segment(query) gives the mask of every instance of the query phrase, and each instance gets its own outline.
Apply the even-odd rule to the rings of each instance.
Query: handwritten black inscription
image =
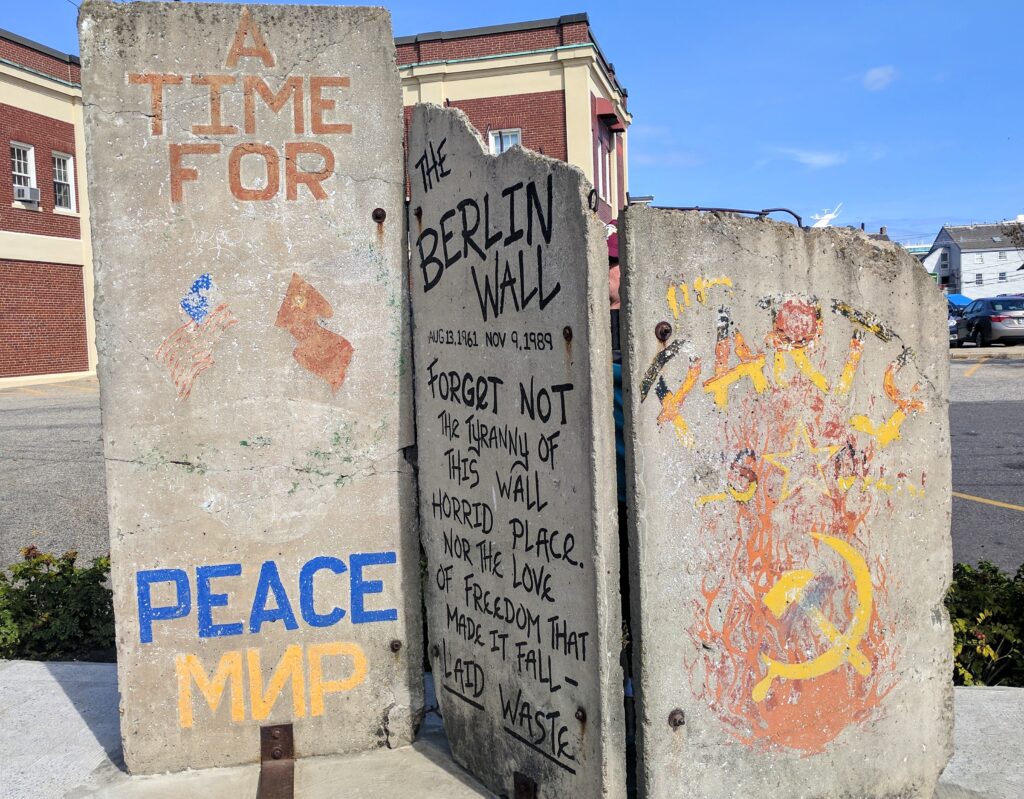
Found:
[[[492,221],[492,194],[486,191],[481,198],[466,197],[441,214],[437,227],[424,226],[415,242],[424,293],[438,286],[448,270],[463,260],[470,271],[482,320],[498,318],[508,311],[522,312],[534,305],[542,312],[561,291],[561,283],[544,277],[546,245],[551,243],[554,225],[553,208],[553,175],[547,174],[543,196],[535,181],[518,181],[500,191],[494,204],[495,215]],[[425,192],[430,175],[423,173]]]
[[[598,694],[596,626],[597,622],[590,484],[592,466],[585,359],[574,358],[585,346],[587,296],[571,296],[565,287],[585,282],[564,280],[565,256],[553,257],[574,249],[560,234],[558,184],[544,169],[503,182],[486,183],[487,169],[474,165],[472,179],[446,138],[439,145],[427,144],[416,162],[412,206],[420,209],[412,236],[414,335],[418,363],[416,396],[424,540],[428,569],[428,623],[442,699],[475,716],[474,735],[493,734],[493,744],[475,739],[466,746],[523,748],[574,776],[583,761],[596,762],[599,756],[577,710]],[[572,342],[562,332],[568,327],[580,331]]]

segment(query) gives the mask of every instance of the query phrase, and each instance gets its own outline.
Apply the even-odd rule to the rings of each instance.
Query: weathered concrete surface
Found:
[[[427,611],[432,662],[447,733],[456,759],[498,794],[549,796],[622,796],[625,791],[617,569],[617,550],[607,259],[600,221],[585,206],[589,187],[578,169],[516,148],[496,158],[489,155],[461,112],[430,106],[415,107],[409,136],[411,286],[413,309],[421,538],[427,559]]]
[[[83,5],[80,25],[96,276],[96,311],[126,763],[136,773],[251,762],[258,759],[258,726],[293,720],[298,756],[358,751],[410,742],[421,708],[421,652],[413,475],[402,450],[413,443],[403,272],[400,94],[389,17],[382,9],[360,8],[91,2]]]
[[[646,797],[691,796],[930,797],[952,749],[951,632],[942,599],[950,578],[950,451],[947,410],[949,372],[943,297],[917,263],[895,246],[875,244],[857,232],[799,229],[791,225],[726,216],[630,208],[625,217],[624,347],[628,448],[632,451],[633,583],[637,586],[640,781]]]

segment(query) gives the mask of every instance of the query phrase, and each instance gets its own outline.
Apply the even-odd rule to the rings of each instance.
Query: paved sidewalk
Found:
[[[1024,358],[1024,347],[1005,346],[993,346],[981,348],[974,347],[950,348],[950,360],[965,360],[976,361],[981,359],[990,360],[1012,360]]]
[[[59,797],[105,797],[111,799],[179,799],[183,797],[255,797],[259,767],[250,766],[131,778],[123,770],[118,725],[116,673],[114,664],[50,663],[0,661],[0,782],[3,799],[55,799]],[[451,760],[437,713],[429,714],[415,745],[397,750],[380,750],[350,757],[311,758],[296,762],[296,796],[302,799],[374,799],[398,797],[461,799],[493,796]],[[957,688],[955,694],[956,726],[956,754],[944,773],[936,799],[1023,799],[1024,787],[1024,689],[984,688]]]

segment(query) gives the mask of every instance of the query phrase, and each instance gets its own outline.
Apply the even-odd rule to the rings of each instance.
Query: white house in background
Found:
[[[927,255],[923,258],[922,263],[948,293],[960,293],[971,298],[979,298],[1005,294],[1024,293],[1024,252],[1018,249],[1004,232],[1003,223],[943,226]]]

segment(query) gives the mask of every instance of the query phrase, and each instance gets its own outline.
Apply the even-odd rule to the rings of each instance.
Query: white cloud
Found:
[[[897,77],[897,70],[891,65],[885,65],[868,69],[864,74],[862,78],[862,84],[864,88],[870,91],[879,91],[884,89],[890,85]]]
[[[847,161],[847,155],[842,152],[819,151],[796,148],[779,147],[774,149],[777,154],[795,162],[813,169],[830,167],[842,164]]]

